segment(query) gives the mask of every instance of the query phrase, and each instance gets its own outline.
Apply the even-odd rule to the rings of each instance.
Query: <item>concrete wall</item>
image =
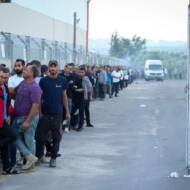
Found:
[[[12,64],[10,60],[6,59],[1,59],[0,57],[0,64],[5,64],[11,71],[12,67]]]
[[[12,2],[15,2],[21,5],[22,6],[26,7],[38,12],[42,13],[51,17],[54,18],[64,21],[66,23],[73,25],[73,13],[76,12],[77,12],[78,18],[80,18],[80,23],[79,21],[78,25],[81,29],[86,30],[86,18],[87,4],[87,0],[12,0]]]
[[[3,32],[7,32],[24,36],[30,36],[40,38],[44,38],[53,41],[55,40],[65,42],[72,44],[73,42],[73,26],[62,21],[52,18],[40,13],[18,5],[19,4],[12,3],[10,4],[0,4],[0,16],[1,20],[0,25],[0,31]],[[80,45],[85,46],[86,35],[86,31],[83,29],[79,29],[78,27],[77,32],[77,45]]]

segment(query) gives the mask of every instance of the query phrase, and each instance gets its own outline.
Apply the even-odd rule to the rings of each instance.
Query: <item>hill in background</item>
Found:
[[[186,53],[187,51],[187,44],[186,42],[178,41],[174,42],[161,40],[156,42],[151,40],[147,40],[146,46],[148,51],[159,51],[176,52],[182,52]],[[90,43],[90,51],[94,52],[95,53],[104,54],[102,55],[107,55],[109,54],[110,44],[110,40],[108,39],[99,39],[97,40],[91,40]]]

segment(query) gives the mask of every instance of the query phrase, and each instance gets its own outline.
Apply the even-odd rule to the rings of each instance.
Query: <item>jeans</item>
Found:
[[[51,158],[56,159],[58,151],[59,151],[59,146],[61,139],[61,130],[62,114],[57,114],[55,115],[45,115],[41,117],[36,131],[36,156],[40,159],[44,154],[44,146],[47,139],[48,132],[51,131],[53,145],[51,149]]]
[[[35,115],[32,119],[27,130],[23,132],[22,129],[22,125],[24,122],[26,118],[24,117],[15,117],[15,118],[12,125],[13,125],[14,129],[16,129],[18,135],[18,139],[16,141],[16,145],[19,150],[24,156],[25,157],[31,154],[35,154],[36,150],[35,144],[36,146],[35,139],[35,133],[36,129],[39,119],[39,115]]]
[[[69,113],[71,113],[72,105],[72,99],[70,98],[68,98],[68,105]]]

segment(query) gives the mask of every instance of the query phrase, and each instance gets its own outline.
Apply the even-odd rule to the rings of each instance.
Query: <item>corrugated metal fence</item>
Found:
[[[9,62],[12,68],[14,62],[17,58],[21,58],[29,62],[32,60],[36,59],[40,61],[44,64],[47,64],[49,60],[54,59],[58,61],[61,69],[63,68],[65,64],[73,61],[73,45],[67,43],[55,41],[49,41],[45,39],[34,38],[29,36],[23,36],[7,33],[0,32],[0,60],[3,64],[3,62]],[[85,47],[81,46],[76,46],[76,64],[79,65],[85,64],[92,65],[126,65],[126,61],[107,56],[94,53],[90,52],[86,56]]]

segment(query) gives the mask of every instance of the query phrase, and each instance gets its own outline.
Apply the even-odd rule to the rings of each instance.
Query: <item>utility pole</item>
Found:
[[[86,35],[86,55],[88,58],[89,46],[89,11],[90,13],[89,8],[91,0],[87,0],[87,22]]]
[[[0,0],[0,3],[11,3],[11,0]]]
[[[76,64],[76,32],[77,18],[77,14],[75,11],[74,13],[73,17],[74,15],[73,26],[73,63]]]
[[[187,105],[188,103],[187,108],[187,129],[186,136],[187,134],[186,141],[186,166],[188,171],[188,175],[190,175],[190,0],[189,0],[188,11],[188,56],[187,73],[188,77],[187,82]]]
[[[77,30],[77,24],[78,24],[80,20],[81,19],[77,18],[77,14],[75,11],[74,13],[73,17],[74,15],[73,24],[73,63],[77,64],[76,63],[76,57],[77,55],[76,46],[77,42],[76,44]]]

